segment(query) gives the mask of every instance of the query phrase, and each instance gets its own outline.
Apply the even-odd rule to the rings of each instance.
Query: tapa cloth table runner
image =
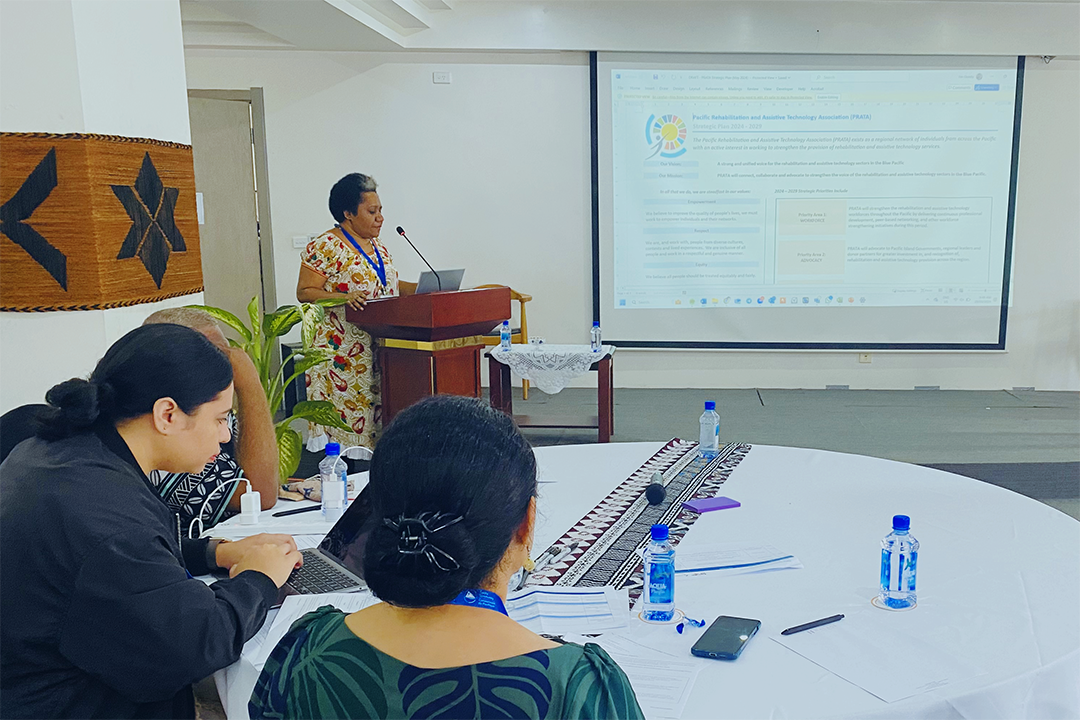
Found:
[[[589,345],[531,344],[515,344],[507,352],[498,347],[491,348],[488,354],[499,362],[509,366],[512,371],[522,378],[530,381],[542,391],[548,394],[558,393],[573,379],[589,371],[592,364],[614,353],[616,347],[609,345],[602,345],[600,352],[593,352]]]
[[[682,507],[687,500],[713,497],[750,450],[750,444],[731,443],[722,447],[715,459],[707,460],[698,456],[698,443],[672,439],[557,540],[551,547],[562,547],[577,541],[578,547],[564,560],[531,574],[528,584],[591,587],[611,585],[617,588],[628,588],[632,603],[642,591],[643,564],[638,551],[648,545],[651,525],[660,523],[669,525],[671,543],[676,546],[700,514]],[[662,474],[666,491],[665,501],[658,505],[650,505],[644,493],[656,471]]]

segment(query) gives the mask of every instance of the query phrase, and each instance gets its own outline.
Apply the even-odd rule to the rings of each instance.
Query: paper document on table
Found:
[[[734,542],[695,547],[691,548],[680,546],[676,555],[676,573],[689,575],[707,572],[728,575],[762,572],[783,569],[801,569],[803,564],[793,555],[781,551],[770,545],[750,542]]]
[[[295,535],[328,534],[334,525],[334,521],[324,519],[321,512],[313,512],[290,516],[274,518],[269,511],[261,513],[259,522],[251,526],[238,523],[239,517],[234,518],[238,521],[233,524],[232,519],[206,530],[202,536],[232,540],[237,540],[261,533],[286,534]]]
[[[380,601],[369,592],[336,593],[293,595],[286,597],[267,633],[261,647],[255,650],[251,656],[252,663],[257,669],[261,670],[272,651],[288,631],[294,622],[304,615],[325,606],[329,605],[349,613],[356,612]]]
[[[847,615],[843,620],[814,629],[786,636],[775,634],[771,638],[816,664],[887,702],[892,702],[982,674],[983,670],[923,640],[900,627],[889,627],[887,611],[872,609]]]
[[[321,543],[325,536],[322,534],[299,534],[293,536],[298,550],[310,549],[317,548]]]
[[[657,718],[680,718],[702,667],[702,662],[674,659],[668,656],[660,656],[650,653],[635,652],[632,647],[623,648],[622,643],[614,642],[610,643],[601,638],[601,645],[624,672],[633,688],[639,704],[646,718],[650,720]]]
[[[625,630],[614,633],[606,633],[595,638],[589,638],[588,641],[597,643],[610,653],[643,657],[655,657],[657,653],[682,660],[686,658],[689,652],[685,647],[681,653],[675,652],[669,647],[658,647],[657,645],[639,641],[636,636],[636,632],[643,623],[631,621],[631,626]],[[666,631],[671,631],[672,627],[668,625],[655,625]],[[682,639],[682,635],[676,635],[676,639]]]
[[[510,595],[507,600],[507,609],[510,617],[534,632],[555,635],[571,633],[590,634],[627,627],[629,614],[627,591],[608,587],[579,588],[575,587],[530,587]]]
[[[268,611],[266,619],[257,633],[246,642],[242,650],[242,656],[247,657],[253,657],[262,647],[269,634],[271,628],[278,612],[277,608]]]

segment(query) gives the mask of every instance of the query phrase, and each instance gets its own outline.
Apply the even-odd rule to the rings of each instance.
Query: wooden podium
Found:
[[[346,319],[372,335],[380,345],[379,356],[382,378],[382,422],[387,425],[399,411],[423,398],[435,394],[452,394],[480,398],[480,353],[487,333],[511,316],[510,288],[500,287],[385,298],[368,302],[362,311],[346,308]]]

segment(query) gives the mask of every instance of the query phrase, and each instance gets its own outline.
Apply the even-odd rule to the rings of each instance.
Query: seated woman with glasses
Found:
[[[50,389],[37,437],[20,442],[0,466],[0,618],[0,718],[196,718],[191,684],[238,660],[245,642],[258,632],[281,587],[302,558],[289,535],[257,535],[234,543],[182,539],[179,519],[162,501],[147,475],[155,469],[178,473],[200,473],[230,437],[227,419],[233,404],[233,373],[228,357],[200,332],[173,324],[155,324],[134,329],[111,346],[88,379],[70,379]],[[232,577],[208,585],[192,576],[227,570]]]
[[[379,523],[366,539],[363,574],[373,593],[383,602],[348,616],[328,606],[299,619],[273,651],[256,685],[249,707],[250,718],[643,718],[632,688],[622,671],[598,645],[558,644],[535,634],[508,617],[504,607],[509,580],[529,560],[536,517],[536,463],[531,449],[509,417],[475,399],[436,395],[399,413],[377,444],[365,494]]]

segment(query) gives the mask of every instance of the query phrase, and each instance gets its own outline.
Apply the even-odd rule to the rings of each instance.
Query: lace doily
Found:
[[[589,345],[567,345],[545,344],[536,345],[514,344],[509,351],[504,351],[499,347],[493,347],[488,354],[499,362],[509,366],[514,373],[536,385],[540,390],[548,394],[558,393],[573,379],[589,371],[592,364],[614,353],[616,347],[609,345],[602,345],[600,352],[592,352]]]

